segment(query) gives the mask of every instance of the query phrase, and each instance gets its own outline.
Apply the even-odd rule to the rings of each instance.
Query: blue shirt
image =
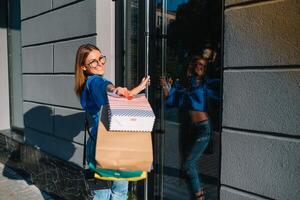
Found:
[[[91,132],[92,136],[96,136],[98,124],[100,113],[101,107],[108,104],[107,93],[107,86],[112,83],[101,76],[99,75],[90,75],[87,80],[83,91],[82,92],[80,100],[81,105],[83,109],[84,109],[91,115],[93,124],[92,123],[92,128]]]
[[[187,92],[188,101],[187,99],[187,101],[191,110],[208,112],[207,111],[207,97],[209,97],[215,100],[219,100],[219,95],[213,87],[219,85],[219,80],[217,79],[212,79],[204,78],[203,83],[199,82],[196,77],[193,76],[189,81],[189,88]]]
[[[177,83],[171,88],[169,96],[168,96],[166,101],[167,105],[171,105],[179,107],[185,107],[191,110],[208,112],[207,111],[207,97],[209,97],[215,100],[220,100],[219,93],[218,95],[217,89],[220,83],[219,79],[211,79],[205,78],[202,83],[194,76],[193,76],[189,79],[187,88],[184,88],[181,84]]]
[[[184,88],[176,79],[172,85],[169,91],[169,95],[166,99],[166,105],[170,107],[175,107],[173,106],[180,107],[185,107],[186,105],[186,88]]]

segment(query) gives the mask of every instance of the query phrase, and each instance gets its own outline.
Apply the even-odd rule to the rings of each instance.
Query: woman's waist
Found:
[[[204,111],[189,110],[191,111],[189,111],[190,117],[192,122],[199,122],[204,121],[209,119],[208,113]]]

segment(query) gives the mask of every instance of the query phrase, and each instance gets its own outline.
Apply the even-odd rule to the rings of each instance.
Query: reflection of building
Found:
[[[133,0],[135,1],[126,1],[126,19],[125,23],[126,29],[124,30],[126,35],[124,56],[125,62],[125,69],[124,80],[129,88],[133,87],[137,81],[137,74],[138,56],[138,52],[139,28],[139,7],[138,0]]]
[[[166,24],[168,25],[176,20],[176,13],[172,11],[168,11],[165,15]],[[163,16],[162,18],[162,13],[161,9],[156,9],[156,27],[161,27]]]

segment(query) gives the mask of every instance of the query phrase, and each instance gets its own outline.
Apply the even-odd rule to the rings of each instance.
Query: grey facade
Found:
[[[6,17],[7,11],[3,9],[1,9],[0,20],[0,43],[1,47],[0,52],[0,65],[1,75],[0,79],[1,83],[0,82],[1,88],[1,93],[3,94],[3,98],[1,98],[0,103],[0,109],[3,114],[0,115],[0,129],[9,129],[10,127],[10,122],[9,117],[10,119],[9,110],[9,90],[8,69],[8,61],[7,56],[8,58],[7,49],[7,15]],[[0,5],[2,8],[6,6],[6,2],[1,2]]]
[[[223,119],[221,169],[221,180],[220,199],[300,199],[299,179],[300,173],[299,167],[300,161],[300,142],[299,138],[300,128],[300,96],[299,89],[300,75],[299,60],[300,50],[300,17],[299,13],[300,5],[297,0],[277,1],[235,1],[227,0],[225,4],[224,63],[223,106]]]
[[[269,1],[225,0],[224,14],[223,97],[221,149],[220,199],[227,200],[270,199],[288,199],[295,200],[300,198],[300,82],[300,5],[298,0],[273,0]],[[109,59],[106,70],[106,77],[115,82],[115,2],[110,0],[21,0],[21,13],[22,97],[25,142],[34,147],[78,166],[82,166],[84,117],[79,101],[74,92],[74,58],[77,47],[84,43],[96,44]],[[6,25],[0,26],[0,84],[2,97],[0,101],[0,130],[10,129],[8,63]]]
[[[111,39],[109,35],[113,30],[109,29],[103,34],[101,29],[107,27],[102,25],[101,18],[97,18],[96,13],[99,12],[103,14],[112,15],[111,10],[106,9],[114,6],[112,1],[103,1],[100,5],[98,1],[93,0],[79,1],[34,1],[30,0],[21,2],[22,65],[23,79],[23,104],[26,142],[51,154],[81,166],[82,165],[84,117],[79,103],[79,99],[74,95],[74,65],[76,50],[81,44],[90,43],[97,45],[108,55],[114,50],[114,44],[110,43]],[[111,68],[106,74],[111,80],[114,76],[110,72]],[[112,59],[109,67],[114,68]],[[104,20],[110,20],[115,21],[109,17]]]

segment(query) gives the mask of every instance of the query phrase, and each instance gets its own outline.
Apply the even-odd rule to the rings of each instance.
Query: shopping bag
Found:
[[[102,116],[107,116],[108,127],[107,130],[112,131],[134,131],[151,132],[153,128],[155,120],[155,116],[151,107],[147,99],[144,94],[140,94],[136,96],[129,99],[128,98],[111,93],[108,93],[108,106],[104,110]]]
[[[91,163],[89,163],[89,168],[95,172],[94,175],[94,177],[97,181],[98,179],[100,180],[113,181],[118,180],[137,181],[142,180],[147,178],[147,172],[143,171],[125,171],[106,169],[98,168]]]
[[[96,165],[97,168],[111,169],[127,171],[133,171],[137,170],[144,171],[150,171],[152,166],[153,158],[152,141],[151,132],[121,131],[108,131],[103,124],[100,117],[96,142],[96,151],[95,155]]]

